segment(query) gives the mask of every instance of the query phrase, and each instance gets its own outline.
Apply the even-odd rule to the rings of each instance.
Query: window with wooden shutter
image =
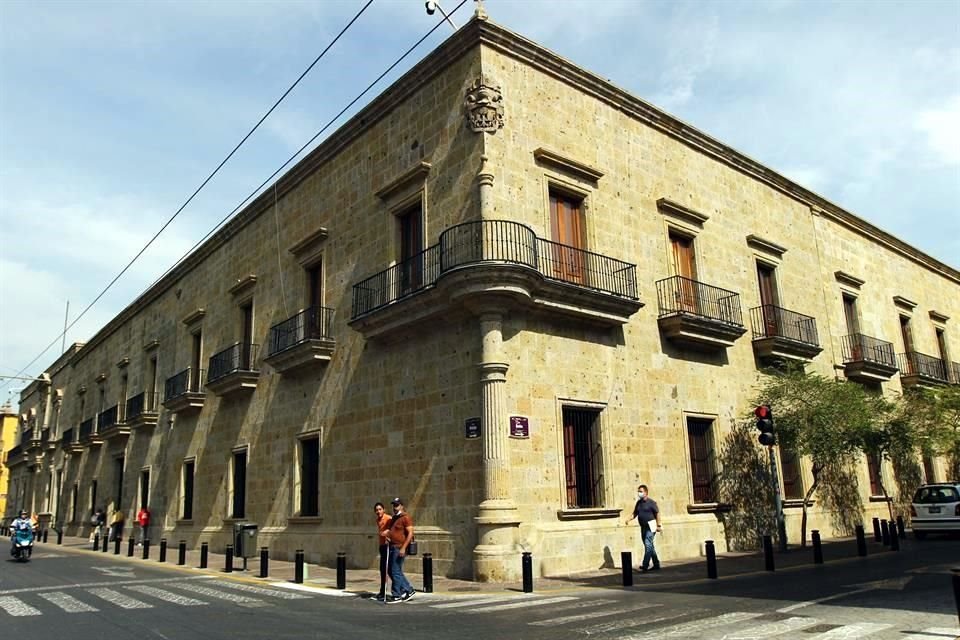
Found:
[[[869,481],[870,485],[870,496],[877,496],[882,495],[881,480],[881,466],[879,458],[873,454],[868,454],[867,457]]]
[[[568,407],[562,409],[563,427],[566,504],[567,508],[594,508],[602,506],[603,493],[602,450],[599,429],[599,410]]]
[[[575,197],[550,190],[551,237],[554,243],[552,247],[552,269],[554,277],[566,282],[585,283],[584,252],[586,245],[585,221],[583,213],[583,200]]]
[[[420,203],[397,216],[400,236],[400,269],[399,278],[400,296],[419,289],[423,281],[423,212],[422,207]]]
[[[694,503],[710,503],[715,502],[716,461],[712,435],[713,425],[713,420],[697,418],[687,418],[687,428],[689,445]]]
[[[783,477],[784,498],[789,499],[803,499],[803,489],[799,457],[794,450],[785,448],[781,446],[780,451],[782,479]]]

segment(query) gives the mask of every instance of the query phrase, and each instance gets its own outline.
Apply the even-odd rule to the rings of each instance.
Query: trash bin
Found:
[[[234,553],[235,557],[246,559],[257,555],[258,551],[257,541],[258,529],[258,525],[254,523],[234,523]]]

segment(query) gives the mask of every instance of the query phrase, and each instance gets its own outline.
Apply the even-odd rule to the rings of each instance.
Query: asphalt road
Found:
[[[383,637],[556,640],[559,633],[563,638],[637,640],[666,638],[818,640],[874,639],[879,640],[953,640],[960,632],[949,569],[960,564],[960,545],[956,539],[909,542],[904,551],[773,573],[760,573],[728,579],[670,582],[668,572],[638,575],[633,589],[605,586],[553,590],[527,594],[507,591],[479,594],[419,594],[407,604],[383,605],[368,598],[298,590],[249,578],[216,576],[153,562],[39,546],[29,564],[0,561],[0,622],[5,636],[45,640],[119,638],[187,640],[293,638],[335,639]]]

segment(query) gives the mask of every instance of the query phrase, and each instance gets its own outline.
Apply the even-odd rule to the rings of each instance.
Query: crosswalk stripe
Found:
[[[901,640],[953,640],[960,635],[960,628],[956,627],[948,628],[932,628],[923,629],[920,633],[915,633],[905,637]]]
[[[111,589],[105,588],[90,588],[88,592],[110,603],[125,609],[139,609],[152,608],[153,605],[141,601]]]
[[[41,612],[15,597],[11,596],[4,596],[0,598],[0,609],[2,609],[12,616],[34,616],[41,615]]]
[[[652,617],[645,615],[596,624],[578,629],[582,633],[586,635],[599,635],[634,627],[640,627],[675,619],[690,614],[692,611],[684,611],[684,612]]]
[[[185,583],[176,583],[169,586],[189,591],[210,597],[240,603],[258,603],[263,601],[236,593],[226,592],[204,586]]]
[[[571,596],[557,596],[557,597],[534,600],[526,600],[504,604],[485,606],[474,609],[469,609],[465,612],[473,614],[483,613],[521,608],[541,606],[556,603],[575,600],[578,598]]]
[[[516,595],[509,595],[507,596],[480,597],[439,604],[431,605],[432,608],[442,609],[453,608],[460,608],[487,604],[508,601],[514,601],[518,599],[531,599],[535,596],[524,595],[520,596]]]
[[[52,592],[37,594],[42,598],[54,604],[69,613],[86,612],[94,612],[99,610],[83,602],[72,596],[62,592]]]
[[[763,614],[758,613],[732,612],[714,617],[674,625],[664,628],[624,637],[620,640],[643,640],[696,635],[713,628],[745,621],[758,617]]]
[[[269,589],[261,587],[231,582],[222,582],[217,585],[250,593],[290,600],[299,599],[309,599],[312,597],[302,593],[283,591],[275,589]]]
[[[783,620],[765,623],[723,635],[722,640],[759,640],[786,633],[803,629],[814,625],[818,623],[818,619],[807,617],[791,617]]]
[[[559,617],[528,623],[533,626],[552,626],[566,624],[579,621],[614,615],[632,613],[641,610],[647,610],[661,605],[649,605],[643,604],[613,609],[609,609]],[[600,603],[584,603],[594,605]]]
[[[811,636],[806,640],[855,640],[859,638],[867,637],[891,627],[891,624],[871,623],[856,623],[842,626],[817,635]]]
[[[129,585],[128,589],[151,596],[164,601],[184,606],[197,606],[206,605],[206,602],[178,594],[158,588],[145,585]]]

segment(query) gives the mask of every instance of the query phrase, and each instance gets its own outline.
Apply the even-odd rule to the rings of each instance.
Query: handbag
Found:
[[[416,539],[412,538],[410,543],[409,543],[407,548],[406,555],[418,555],[418,547]]]

